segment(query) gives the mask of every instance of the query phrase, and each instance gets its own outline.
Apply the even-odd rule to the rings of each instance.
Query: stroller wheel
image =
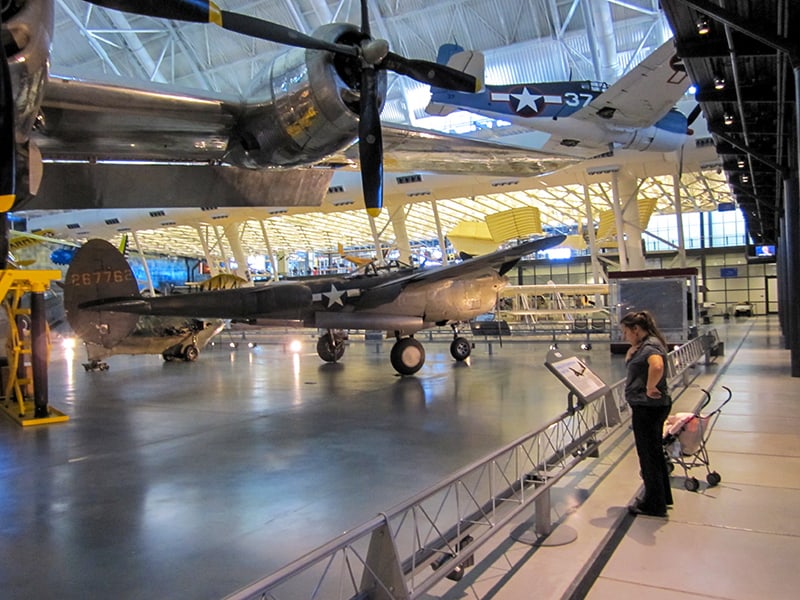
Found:
[[[706,478],[709,485],[713,487],[720,483],[721,479],[720,474],[715,471],[708,473]]]
[[[690,477],[685,480],[685,488],[689,491],[697,491],[699,488],[699,481],[694,477]]]
[[[675,468],[675,464],[673,462],[669,461],[667,461],[667,471],[668,473],[672,473],[673,472]]]

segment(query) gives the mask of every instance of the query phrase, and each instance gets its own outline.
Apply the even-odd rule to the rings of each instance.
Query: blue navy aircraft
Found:
[[[499,291],[508,284],[506,275],[523,257],[560,244],[566,236],[560,235],[527,242],[455,264],[427,269],[408,267],[386,270],[371,264],[345,277],[320,277],[297,281],[282,281],[261,286],[155,297],[143,297],[126,259],[110,243],[92,239],[77,252],[66,275],[64,297],[68,321],[77,335],[101,347],[112,347],[130,335],[140,315],[244,320],[256,324],[319,328],[327,331],[318,339],[317,352],[326,362],[336,362],[343,357],[347,329],[381,330],[397,338],[390,355],[392,366],[402,375],[414,374],[424,365],[425,349],[412,335],[418,331],[435,326],[452,325],[454,338],[449,351],[456,360],[463,361],[471,354],[471,344],[458,333],[457,325],[493,309]]]
[[[592,81],[570,81],[500,85],[487,85],[478,93],[464,93],[433,86],[431,100],[426,110],[429,114],[443,116],[459,109],[505,121],[542,134],[533,142],[533,148],[544,152],[588,158],[619,149],[659,152],[678,151],[691,136],[690,119],[696,118],[697,112],[688,118],[673,107],[686,92],[690,84],[689,78],[674,57],[675,52],[673,42],[668,40],[612,86]],[[437,61],[483,80],[484,62],[482,52],[468,51],[455,44],[446,44],[440,47]]]

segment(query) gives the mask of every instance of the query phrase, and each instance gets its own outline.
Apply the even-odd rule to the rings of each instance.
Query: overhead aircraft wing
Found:
[[[246,105],[238,98],[151,84],[134,87],[105,82],[51,77],[46,84],[40,120],[31,137],[45,161],[39,193],[20,208],[28,209],[83,208],[125,208],[191,206],[319,206],[328,189],[335,167],[358,167],[358,144],[323,159],[315,166],[283,168],[243,168],[225,164],[230,152],[241,152],[236,125]],[[406,126],[393,125],[384,127],[385,169],[396,172],[423,171],[456,174],[483,174],[503,176],[528,176],[544,174],[576,162],[570,157],[555,157],[492,141],[473,140]]]
[[[671,109],[686,92],[691,82],[684,70],[676,70],[672,64],[672,59],[676,52],[673,40],[669,39],[586,107],[575,113],[572,118],[606,123],[610,121],[623,127],[647,127],[653,125]]]
[[[417,270],[407,276],[388,281],[381,286],[395,285],[399,283],[423,282],[433,282],[461,277],[473,274],[487,268],[495,268],[503,275],[509,270],[522,258],[532,253],[556,246],[565,240],[565,235],[557,235],[527,242],[488,254],[466,260],[462,262],[429,269],[423,269]]]
[[[576,157],[559,152],[545,152],[534,150],[521,144],[508,143],[503,139],[486,140],[446,134],[402,124],[383,124],[384,162],[386,172],[413,172],[422,171],[446,174],[485,175],[528,177],[553,172],[561,168],[575,164],[580,160]],[[357,143],[340,154],[346,162],[354,163],[358,155]],[[336,161],[338,155],[332,155],[331,160]]]
[[[32,141],[40,150],[44,162],[38,194],[18,207],[26,209],[58,209],[67,206],[74,209],[105,208],[255,206],[318,206],[328,189],[333,172],[328,169],[297,168],[291,169],[253,169],[232,167],[222,164],[229,148],[241,102],[234,97],[202,95],[155,84],[137,88],[108,83],[52,77],[47,82],[39,121],[32,135]]]

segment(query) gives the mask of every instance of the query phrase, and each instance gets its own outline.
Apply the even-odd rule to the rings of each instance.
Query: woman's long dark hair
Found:
[[[668,347],[665,337],[658,328],[654,318],[650,312],[646,311],[632,312],[625,315],[620,321],[620,325],[631,328],[637,325],[649,335],[656,337],[662,344],[667,351]]]

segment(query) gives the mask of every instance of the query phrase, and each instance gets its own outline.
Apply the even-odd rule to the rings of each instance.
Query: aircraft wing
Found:
[[[30,209],[122,207],[126,208],[188,206],[319,206],[328,189],[335,168],[346,166],[358,168],[358,144],[328,156],[311,166],[288,165],[284,168],[230,166],[228,158],[234,154],[242,163],[241,119],[256,103],[245,104],[237,97],[183,90],[159,84],[144,84],[140,87],[55,77],[47,81],[39,122],[31,138],[45,160],[39,193],[19,208]],[[572,158],[556,157],[492,141],[473,140],[405,126],[393,125],[383,127],[385,168],[393,172],[424,171],[457,174],[483,174],[503,176],[529,176],[543,174],[574,163]]]
[[[39,120],[31,139],[41,153],[44,163],[37,195],[18,207],[25,209],[55,209],[69,207],[75,209],[105,208],[255,206],[318,206],[328,189],[333,172],[327,169],[255,169],[230,167],[222,164],[234,132],[240,101],[231,97],[198,96],[195,92],[168,90],[166,86],[136,88],[107,83],[52,77],[47,82]]]
[[[459,263],[428,269],[417,270],[405,277],[391,280],[382,285],[386,286],[420,281],[431,282],[461,277],[475,273],[487,268],[496,268],[502,274],[506,273],[524,256],[558,245],[566,238],[563,234],[531,241],[485,255],[469,259]]]
[[[486,175],[528,177],[542,175],[579,162],[577,157],[558,152],[547,152],[534,150],[521,144],[508,143],[501,139],[485,140],[446,134],[402,124],[384,124],[382,128],[384,148],[384,164],[386,172],[415,172],[422,171],[446,174]],[[331,160],[356,164],[358,153],[357,142],[341,154],[332,156]]]
[[[648,127],[655,123],[669,111],[686,92],[691,83],[685,71],[673,68],[671,61],[675,53],[674,41],[670,39],[647,57],[586,107],[571,116],[576,119],[593,120],[607,123],[610,119],[613,123],[626,127]]]

